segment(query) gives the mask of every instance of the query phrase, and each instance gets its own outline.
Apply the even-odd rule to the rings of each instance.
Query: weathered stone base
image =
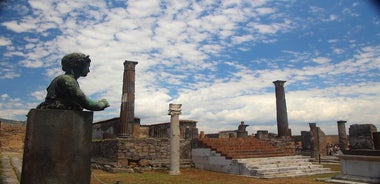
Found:
[[[45,183],[64,184],[86,184],[90,183],[91,171],[90,155],[91,147],[92,128],[93,112],[62,110],[44,110],[32,109],[28,114],[27,125],[24,149],[23,164],[21,179],[21,184],[41,184]]]
[[[94,140],[92,146],[92,162],[98,165],[109,165],[105,167],[120,168],[148,167],[155,168],[168,168],[170,165],[170,149],[169,139],[143,138],[115,138],[117,139],[112,139]],[[191,149],[190,140],[180,139],[180,158],[182,163],[191,160]]]
[[[338,155],[338,156],[341,160],[342,171],[342,175],[334,177],[334,179],[346,180],[362,182],[371,183],[380,183],[380,156],[376,156],[354,155]]]

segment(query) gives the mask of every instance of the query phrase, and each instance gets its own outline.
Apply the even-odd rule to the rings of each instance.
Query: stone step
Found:
[[[275,168],[292,167],[299,167],[297,168],[304,167],[320,167],[320,165],[311,165],[313,164],[309,162],[305,162],[303,163],[286,163],[268,164],[256,164],[244,163],[244,165],[248,168],[254,169],[269,168]]]
[[[289,177],[293,177],[300,176],[313,175],[318,174],[331,173],[330,169],[326,168],[321,168],[317,170],[304,170],[306,171],[298,170],[284,170],[276,172],[268,172],[260,173],[250,172],[254,175],[251,176],[253,176],[261,178],[270,178]]]
[[[252,165],[260,165],[277,164],[295,164],[295,165],[307,163],[312,163],[310,162],[306,159],[301,159],[303,160],[276,160],[270,161],[272,160],[264,161],[244,161],[244,163]]]
[[[309,159],[304,157],[292,156],[287,156],[285,157],[278,157],[260,158],[254,158],[242,159],[238,159],[238,161],[243,162],[248,164],[257,165],[273,164],[284,163],[290,163],[288,164],[295,163],[309,163]]]
[[[268,155],[272,157],[288,156],[289,154],[284,152],[282,153],[275,153],[271,152],[268,152],[264,153],[255,153],[247,154],[233,153],[229,153],[223,154],[226,156],[232,159],[240,159],[253,158],[257,158],[268,157]]]
[[[296,156],[289,156],[285,157],[262,158],[252,159],[241,159],[237,161],[242,164],[248,171],[247,173],[251,176],[255,177],[264,178],[292,177],[305,175],[309,175],[325,173],[331,173],[330,168],[325,168],[321,165],[314,164],[308,161],[308,157]]]
[[[322,169],[326,169],[319,165],[314,165],[316,166],[301,166],[285,167],[281,167],[263,168],[253,169],[251,170],[255,170],[258,174],[267,173],[277,173],[288,172],[297,171],[301,172],[310,171],[320,171]],[[249,169],[251,169],[250,167]]]

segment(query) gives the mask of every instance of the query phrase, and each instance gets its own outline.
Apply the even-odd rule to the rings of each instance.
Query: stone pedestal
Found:
[[[180,173],[180,139],[179,120],[179,116],[181,113],[181,104],[169,104],[169,113],[167,114],[171,115],[170,132],[170,170],[169,174],[172,175],[179,175]]]
[[[64,110],[44,110],[32,109],[28,114],[27,125],[24,149],[23,162],[21,180],[21,184],[47,184],[51,183],[58,184],[89,184],[91,176],[91,165],[90,161],[93,112]]]
[[[355,155],[338,155],[341,161],[342,171],[342,175],[335,176],[334,178],[336,179],[353,181],[352,183],[356,182],[375,183],[380,183],[380,156]]]

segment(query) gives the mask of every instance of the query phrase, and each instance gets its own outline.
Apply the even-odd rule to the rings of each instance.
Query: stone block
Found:
[[[91,165],[90,161],[91,157],[91,148],[92,128],[93,112],[81,111],[59,110],[44,110],[32,109],[28,114],[24,151],[21,184],[40,184],[44,183],[65,184],[86,184],[90,183],[91,169]]]
[[[379,183],[380,181],[380,156],[376,156],[354,155],[339,155],[338,157],[340,158],[342,167],[342,175],[340,176],[335,177],[338,178],[343,178],[341,179],[347,178],[345,179],[350,178],[355,181],[355,178],[360,178],[361,181],[371,183]]]
[[[366,149],[373,150],[374,148],[373,133],[377,131],[376,127],[372,124],[354,124],[350,126],[349,131],[349,141],[351,149],[355,150],[356,149]]]

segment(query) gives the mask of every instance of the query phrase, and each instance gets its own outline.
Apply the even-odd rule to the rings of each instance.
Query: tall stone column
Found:
[[[320,155],[319,148],[319,143],[318,126],[317,128],[316,123],[309,123],[310,130],[310,134],[311,150],[311,158],[314,158],[319,159],[319,153]]]
[[[122,90],[122,100],[120,112],[120,124],[119,137],[127,137],[132,135],[133,133],[134,116],[135,96],[135,67],[138,63],[139,62],[131,61],[127,61],[127,59],[124,63],[123,87]]]
[[[170,130],[170,169],[169,174],[172,175],[179,175],[180,173],[180,137],[179,120],[179,116],[181,113],[181,104],[169,104],[169,110],[168,114],[171,115]]]
[[[347,150],[348,140],[348,136],[347,138],[345,123],[346,125],[347,121],[339,120],[341,121],[337,121],[338,130],[339,144],[342,150]]]
[[[287,81],[282,81],[278,80],[273,82],[275,86],[276,102],[277,120],[278,136],[281,137],[286,136],[290,136],[289,132],[288,123],[287,110],[285,96],[284,83]]]

